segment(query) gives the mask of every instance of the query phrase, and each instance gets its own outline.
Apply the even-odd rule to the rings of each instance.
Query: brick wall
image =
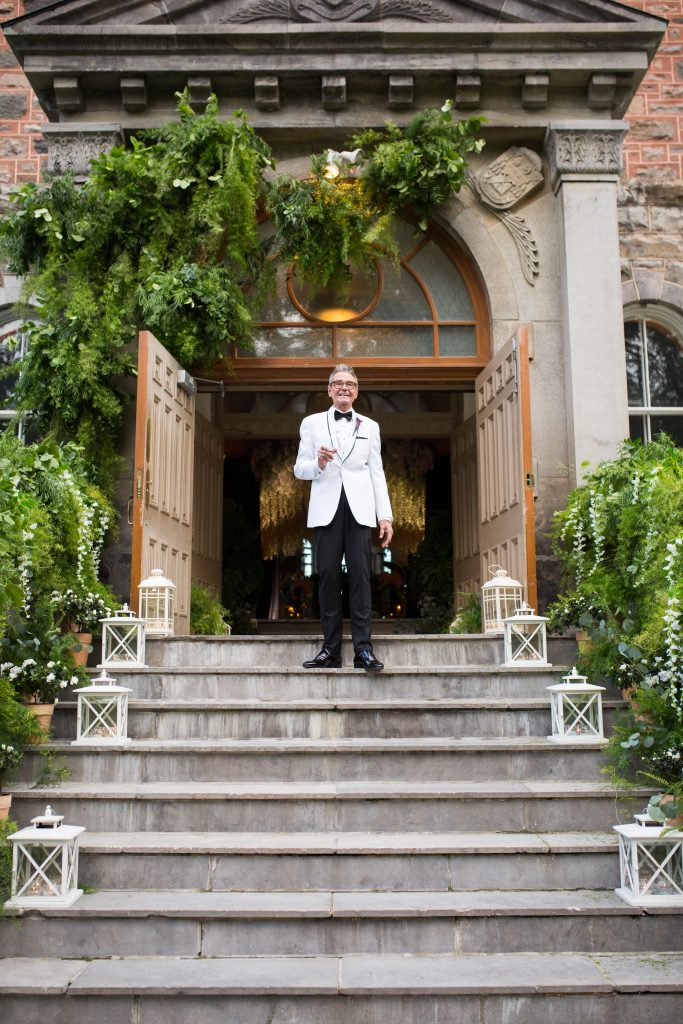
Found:
[[[17,182],[38,180],[45,162],[46,147],[40,132],[40,127],[47,119],[3,36],[0,31],[0,196],[7,193]],[[0,21],[8,20],[22,13],[23,7],[21,0],[0,0]]]
[[[683,178],[683,0],[633,0],[627,5],[669,20],[667,33],[630,108],[626,120],[631,124],[624,151],[624,176],[628,179],[644,174],[651,178],[670,179]]]
[[[663,301],[683,314],[683,0],[632,0],[628,5],[668,19],[669,25],[667,32],[626,116],[631,127],[624,146],[624,167],[619,208],[620,236],[624,301]]]

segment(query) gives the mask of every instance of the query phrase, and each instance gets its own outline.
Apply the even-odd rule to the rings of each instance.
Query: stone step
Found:
[[[132,690],[131,699],[180,701],[194,700],[289,701],[371,701],[510,698],[548,698],[546,686],[557,683],[569,670],[567,665],[559,664],[551,668],[506,669],[492,665],[439,667],[417,666],[393,668],[374,674],[352,669],[304,670],[299,667],[234,667],[207,668],[182,666],[163,668],[151,668],[111,672],[118,683]],[[91,669],[94,678],[99,670]]]
[[[133,739],[180,739],[196,737],[206,739],[249,739],[255,737],[310,738],[338,738],[371,737],[375,738],[488,736],[493,737],[547,736],[551,729],[550,698],[483,698],[477,701],[452,699],[428,701],[312,701],[152,701],[130,700],[129,705],[128,734]],[[53,721],[53,736],[58,739],[74,739],[76,735],[76,705],[72,702],[59,702]],[[609,727],[612,708],[622,702],[604,702],[605,730]]]
[[[50,744],[59,762],[69,769],[71,781],[109,782],[220,781],[373,781],[401,779],[407,781],[455,781],[473,778],[489,780],[516,779],[585,779],[597,777],[603,762],[603,741],[575,742],[571,744],[558,744],[541,737],[490,738],[473,736],[460,738],[339,739],[169,740],[134,740],[116,749],[107,743],[82,745],[57,741]],[[29,750],[22,763],[19,779],[25,781],[40,777],[41,753]]]
[[[170,956],[98,960],[25,958],[0,960],[0,990],[5,1024],[31,1024],[39,1019],[65,1024],[81,1013],[112,1021],[140,1021],[144,1024],[183,1020],[205,1022],[238,1021],[242,1024],[285,1020],[302,1024],[363,1024],[389,1016],[394,1024],[413,1024],[428,1020],[462,1024],[477,1020],[492,1024],[532,1024],[579,1021],[583,1024],[656,1024],[679,1019],[683,989],[683,955],[646,950],[637,952],[472,954],[417,957],[407,955],[369,956],[186,958]]]
[[[190,957],[259,956],[381,955],[419,952],[423,955],[517,952],[590,952],[634,950],[682,951],[683,947],[683,912],[647,910],[631,907],[609,890],[554,891],[412,892],[398,893],[354,892],[230,893],[155,891],[106,891],[83,895],[73,907],[14,912],[17,919],[0,920],[0,935],[4,956],[19,957],[49,956],[57,949],[62,957],[152,956],[162,950],[166,956]]]
[[[607,830],[615,823],[627,821],[648,802],[649,791],[644,789],[620,796],[607,783],[543,779],[538,781],[407,783],[332,782],[310,784],[201,782],[130,783],[64,783],[58,790],[11,787],[13,816],[25,825],[49,803],[70,823],[79,824],[92,831],[217,831],[350,832],[415,830],[461,830],[525,832],[574,829]]]
[[[486,832],[342,832],[248,833],[192,832],[84,833],[81,840],[80,884],[97,889],[163,889],[224,891],[377,890],[381,891],[515,889],[561,889],[585,887],[587,879],[597,888],[615,888],[619,883],[619,867],[615,832],[578,832],[510,833]]]
[[[196,636],[157,639],[151,637],[146,646],[146,661],[149,666],[264,666],[299,667],[319,651],[322,641],[321,635],[311,634],[307,636],[274,637],[270,636],[208,637]],[[503,659],[503,637],[474,636],[395,634],[375,636],[372,641],[378,657],[388,666],[500,665]],[[551,663],[572,664],[576,658],[576,642],[569,638],[549,638],[548,643],[548,657]],[[353,653],[349,637],[345,636],[342,654],[345,664],[352,666]]]

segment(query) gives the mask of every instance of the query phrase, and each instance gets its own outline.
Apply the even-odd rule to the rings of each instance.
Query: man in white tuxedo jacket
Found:
[[[350,610],[355,667],[377,672],[384,667],[373,654],[371,636],[371,532],[379,521],[380,545],[387,548],[393,536],[391,507],[381,457],[381,444],[378,424],[370,418],[356,414],[352,404],[358,392],[357,376],[351,367],[341,364],[333,368],[327,390],[333,405],[325,412],[306,417],[301,424],[299,449],[293,472],[298,479],[311,481],[308,526],[315,529],[323,646],[318,655],[303,664],[305,668],[341,668],[342,616],[341,565],[344,557],[348,573]]]

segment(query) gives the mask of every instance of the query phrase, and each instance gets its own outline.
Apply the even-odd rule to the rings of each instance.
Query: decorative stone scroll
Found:
[[[524,276],[528,283],[533,286],[540,269],[537,243],[523,217],[510,212],[511,208],[541,187],[544,181],[541,157],[527,148],[511,147],[483,169],[475,176],[468,174],[468,182],[479,201],[500,219],[511,235],[517,248]]]
[[[239,8],[221,21],[237,23],[247,23],[266,19],[289,20],[308,22],[341,22],[376,21],[391,17],[422,22],[451,22],[451,16],[431,0],[257,0]]]
[[[566,175],[619,175],[622,167],[622,144],[627,128],[623,122],[612,122],[599,126],[586,127],[575,125],[550,125],[546,138],[546,148],[554,184],[560,178]]]
[[[112,124],[103,124],[65,123],[63,124],[46,124],[40,128],[48,147],[48,157],[47,168],[48,172],[59,174],[72,173],[76,179],[83,179],[89,175],[91,161],[101,154],[110,150],[115,146],[123,143],[124,139],[120,125]]]

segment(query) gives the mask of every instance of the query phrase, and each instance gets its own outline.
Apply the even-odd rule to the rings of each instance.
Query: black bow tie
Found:
[[[352,418],[352,411],[345,412],[345,413],[338,410],[334,410],[334,416],[335,420],[339,420],[344,419],[350,422]]]

